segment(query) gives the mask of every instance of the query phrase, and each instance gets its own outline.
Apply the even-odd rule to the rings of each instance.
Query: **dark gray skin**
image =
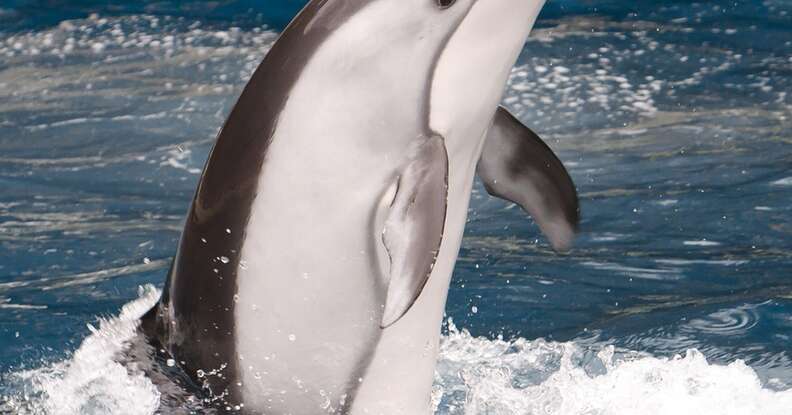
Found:
[[[531,130],[525,126],[504,108],[499,107],[494,118],[493,125],[488,132],[488,136],[476,171],[487,190],[492,195],[516,203],[532,216],[556,250],[562,251],[568,249],[576,232],[579,219],[579,207],[576,189],[565,167],[548,146]]]

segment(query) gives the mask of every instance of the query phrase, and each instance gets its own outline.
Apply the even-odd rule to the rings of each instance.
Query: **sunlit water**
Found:
[[[792,402],[792,134],[792,3],[785,1],[674,3],[622,1],[582,2],[550,1],[510,80],[503,102],[556,149],[577,183],[582,203],[582,233],[573,252],[558,256],[519,209],[491,198],[478,186],[473,197],[468,228],[450,292],[448,316],[433,397],[438,414],[791,414]],[[173,254],[185,211],[213,139],[239,91],[300,2],[283,0],[266,6],[242,1],[225,4],[194,2],[128,3],[88,16],[81,7],[39,10],[31,0],[0,5],[0,391],[0,413],[154,413],[160,394],[147,378],[115,361],[133,334],[139,317],[155,300]]]

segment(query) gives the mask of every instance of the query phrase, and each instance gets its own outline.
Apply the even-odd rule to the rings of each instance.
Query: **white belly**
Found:
[[[351,48],[344,46],[349,37],[360,43],[360,33],[370,21],[364,12],[330,37],[306,66],[282,112],[265,161],[241,254],[241,264],[238,274],[238,301],[235,308],[238,363],[245,407],[277,414],[316,414],[342,405],[362,377],[382,333],[379,327],[386,288],[381,261],[387,259],[379,245],[381,230],[375,229],[375,215],[388,205],[380,199],[396,179],[397,170],[406,157],[407,145],[425,134],[426,116],[421,110],[425,98],[431,47],[416,41]],[[404,30],[404,37],[415,38],[413,28],[397,26],[391,30]],[[367,54],[371,56],[345,56],[344,51]],[[383,84],[383,80],[404,80],[396,84]],[[425,42],[440,41],[427,34]]]
[[[252,402],[259,408],[283,409],[283,413],[315,415],[317,406],[339,405],[351,383],[361,377],[379,337],[379,327],[386,288],[374,220],[377,212],[387,208],[381,197],[395,179],[397,164],[403,157],[399,145],[372,147],[365,125],[348,125],[343,114],[327,113],[309,120],[293,115],[287,106],[268,154],[241,254],[243,267],[238,272],[237,347],[246,405]]]

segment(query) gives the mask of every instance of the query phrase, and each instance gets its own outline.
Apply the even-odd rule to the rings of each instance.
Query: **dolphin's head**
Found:
[[[429,113],[428,124],[433,131],[452,141],[459,131],[469,131],[471,127],[480,124],[477,117],[483,113],[490,120],[502,95],[503,87],[545,0],[313,0],[305,10],[303,26],[299,31],[310,36],[313,32],[321,37],[332,37],[332,33],[343,27],[345,47],[333,51],[339,66],[327,69],[336,73],[351,73],[356,77],[373,76],[382,77],[382,83],[403,89],[404,83],[416,80],[415,74],[427,75],[425,102],[416,103]],[[393,67],[394,71],[383,70],[382,66]]]
[[[373,88],[365,82],[373,78],[381,89],[378,100],[393,100],[395,107],[420,110],[430,131],[446,138],[446,145],[452,158],[459,149],[480,148],[473,143],[483,135],[500,101],[504,85],[545,0],[313,0],[293,23],[291,32],[302,41],[331,45],[332,56],[323,61],[326,82],[333,85],[350,85],[348,96],[362,95]],[[295,43],[279,42],[285,44],[284,56],[293,55],[298,48]],[[417,94],[413,88],[422,89]],[[360,85],[360,91],[353,90]]]
[[[464,15],[453,29],[441,51],[434,70],[430,104],[430,127],[445,138],[451,156],[461,148],[479,145],[485,130],[500,100],[510,72],[543,5],[545,0],[433,0],[442,11],[450,12],[457,7],[466,9]],[[472,134],[476,134],[474,142],[468,142]]]

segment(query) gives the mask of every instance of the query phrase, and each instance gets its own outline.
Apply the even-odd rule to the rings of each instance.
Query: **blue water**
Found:
[[[623,385],[602,386],[626,371],[635,384],[657,374],[666,381],[699,379],[695,390],[717,404],[738,395],[747,413],[792,414],[792,146],[792,2],[783,0],[747,1],[591,1],[557,0],[548,2],[510,80],[503,103],[548,141],[566,164],[578,187],[582,206],[581,235],[569,255],[554,254],[533,223],[519,209],[491,198],[477,185],[447,307],[451,329],[445,340],[436,385],[438,413],[533,413],[531,408],[550,408],[545,414],[706,413],[715,405],[687,405],[674,387],[652,382],[644,392],[681,407],[619,407],[636,392]],[[161,286],[180,233],[182,220],[215,134],[250,74],[302,1],[129,1],[125,2],[5,0],[0,7],[0,409],[33,413],[103,413],[100,398],[119,403],[129,390],[78,388],[86,378],[75,371],[98,339],[112,338],[121,319],[108,319],[138,297],[141,285]],[[557,373],[577,379],[573,395],[551,395],[559,389]],[[82,391],[68,404],[54,400],[63,385],[63,381]],[[542,363],[517,363],[508,356],[537,356]],[[508,367],[506,383],[487,369]],[[612,391],[624,401],[601,400]],[[579,401],[591,402],[591,407],[565,406]],[[757,386],[755,391],[732,380]]]

